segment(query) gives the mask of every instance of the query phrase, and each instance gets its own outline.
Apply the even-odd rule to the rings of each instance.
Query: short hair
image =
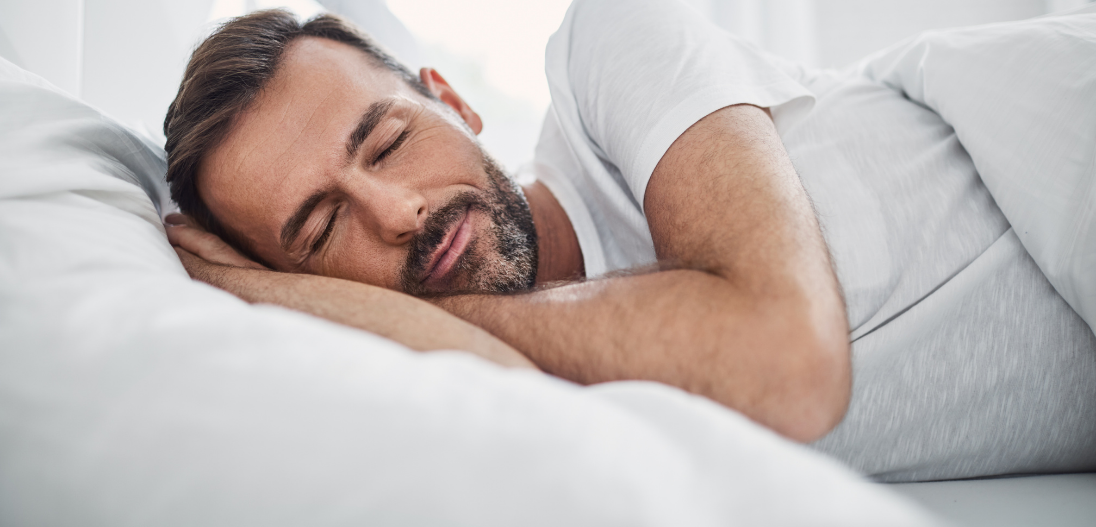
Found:
[[[166,179],[170,187],[171,196],[180,209],[208,231],[220,237],[248,257],[261,261],[246,240],[217,220],[198,193],[196,182],[198,169],[204,157],[222,141],[234,121],[251,103],[276,73],[286,49],[296,38],[310,36],[345,43],[365,53],[376,65],[388,69],[421,94],[431,99],[436,99],[417,76],[351,23],[336,15],[322,14],[302,23],[291,13],[280,8],[254,12],[231,20],[221,26],[194,50],[177,93],[168,109],[163,125],[168,164]]]

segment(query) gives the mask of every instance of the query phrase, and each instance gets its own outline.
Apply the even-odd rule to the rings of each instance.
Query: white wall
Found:
[[[217,17],[243,14],[247,9],[271,7],[285,4],[304,15],[314,14],[322,8],[309,0],[0,0],[0,55],[22,67],[42,76],[56,85],[126,123],[149,132],[154,137],[160,134],[167,107],[175,95],[192,48],[215,26]]]
[[[128,124],[142,127],[151,132],[159,133],[167,107],[174,97],[195,41],[203,36],[205,24],[213,0],[160,1],[138,0],[85,0],[82,99]]]
[[[35,72],[73,95],[79,96],[81,92],[84,0],[0,0],[0,56],[25,69]]]

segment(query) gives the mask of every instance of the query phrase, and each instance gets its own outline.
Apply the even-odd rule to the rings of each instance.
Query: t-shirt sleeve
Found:
[[[675,140],[694,123],[722,107],[744,103],[767,107],[814,101],[809,91],[748,43],[721,30],[688,5],[672,0],[575,0],[559,29],[552,37],[546,50],[546,68],[554,109],[574,154],[585,167],[607,162],[615,166],[642,210],[645,187],[657,163]]]

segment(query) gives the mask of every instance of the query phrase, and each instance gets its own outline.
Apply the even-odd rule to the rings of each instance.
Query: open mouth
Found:
[[[425,285],[444,283],[453,272],[472,239],[472,226],[470,220],[470,206],[450,230],[431,256],[429,263],[426,267],[427,271],[421,281]]]

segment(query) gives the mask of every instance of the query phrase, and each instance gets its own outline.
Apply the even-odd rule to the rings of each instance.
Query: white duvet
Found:
[[[1020,22],[995,24],[966,29],[929,32],[867,58],[860,66],[862,76],[897,90],[910,99],[935,111],[950,125],[975,164],[981,178],[1027,250],[1055,289],[1092,328],[1096,329],[1096,109],[1096,6],[1087,6],[1068,16],[1051,16]]]
[[[911,505],[826,458],[780,438],[731,411],[678,390],[650,383],[616,383],[586,389],[536,373],[504,370],[461,352],[415,353],[381,338],[276,307],[249,305],[228,294],[189,279],[166,241],[157,210],[166,206],[163,152],[103,115],[0,60],[0,525],[405,525],[409,526],[664,525],[927,525],[933,521]]]

